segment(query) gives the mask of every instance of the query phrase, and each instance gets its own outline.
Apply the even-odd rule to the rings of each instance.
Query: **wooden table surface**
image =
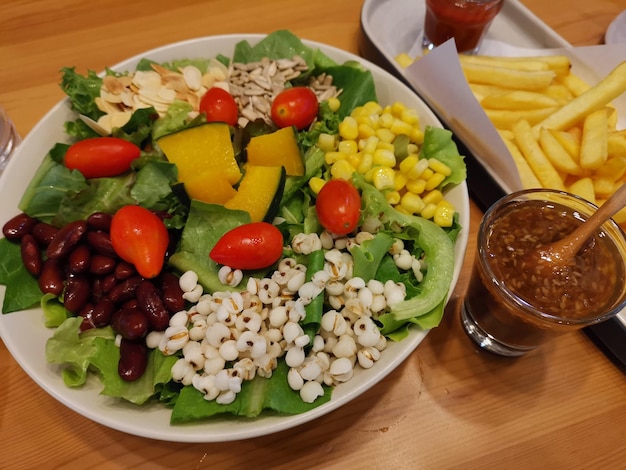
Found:
[[[229,443],[193,444],[163,442],[131,436],[90,421],[51,398],[23,372],[0,340],[0,468],[347,468],[595,468],[626,468],[626,378],[582,332],[564,336],[519,360],[503,359],[478,351],[464,334],[458,318],[475,248],[473,239],[482,212],[473,204],[470,240],[462,277],[452,297],[442,325],[431,332],[417,350],[386,379],[343,408],[300,427],[269,436]],[[123,2],[89,2],[74,0],[11,0],[3,3],[0,19],[0,103],[13,118],[20,134],[24,136],[63,95],[57,83],[61,66],[76,66],[79,71],[98,70],[146,50],[172,42],[207,35],[230,33],[266,33],[286,27],[299,36],[358,53],[361,0],[303,2],[282,0],[247,1],[243,0],[179,0],[171,4],[142,0]],[[626,0],[522,0],[526,6],[573,45],[599,45],[611,20],[626,7]]]

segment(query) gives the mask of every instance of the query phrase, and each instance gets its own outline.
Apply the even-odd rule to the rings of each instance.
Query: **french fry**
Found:
[[[578,76],[574,74],[567,74],[569,75],[560,76],[558,81],[566,87],[570,92],[573,96],[577,96],[581,95],[588,90],[591,86],[586,82]]]
[[[584,172],[577,162],[572,158],[568,152],[554,136],[549,130],[542,128],[540,131],[539,142],[542,149],[556,170],[560,172],[572,175],[580,175]]]
[[[535,175],[543,187],[561,190],[565,190],[565,187],[559,174],[541,148],[534,136],[530,124],[524,120],[520,120],[512,128],[516,142],[522,154]]]
[[[535,128],[543,127],[562,130],[572,126],[583,119],[587,115],[606,106],[617,97],[626,91],[626,60],[612,70],[606,77],[583,93],[572,100],[539,123],[535,125]]]
[[[622,157],[618,156],[609,158],[606,163],[596,170],[595,174],[602,177],[606,177],[611,178],[614,182],[622,180],[626,174],[626,157]]]
[[[487,96],[481,101],[481,105],[485,108],[496,109],[521,110],[549,108],[555,108],[560,104],[557,100],[544,94],[536,92],[514,90],[499,94],[494,94]]]
[[[543,109],[525,110],[503,110],[485,109],[484,111],[497,129],[512,129],[514,124],[515,124],[521,120],[527,121],[531,126],[552,113],[557,108],[541,108]]]
[[[538,71],[526,71],[513,69],[509,68],[489,66],[481,64],[474,64],[468,63],[463,66],[463,71],[468,82],[499,86],[517,90],[524,90],[535,91],[544,89],[550,85],[556,77],[556,73],[550,70]]]
[[[542,186],[540,182],[517,146],[510,140],[505,138],[503,140],[509,151],[517,167],[522,185],[526,189],[541,188]]]
[[[616,187],[615,183],[613,178],[594,175],[592,178],[594,193],[596,198],[600,198],[604,199],[609,197],[615,191]]]
[[[501,57],[475,55],[471,56],[459,56],[461,63],[471,63],[499,67],[510,68],[519,70],[536,71],[549,69],[554,71],[559,76],[563,76],[568,74],[571,68],[571,62],[569,57],[563,55],[543,56],[513,57]]]
[[[586,169],[596,169],[600,167],[607,161],[608,155],[608,127],[607,114],[605,109],[600,109],[589,114],[585,117],[584,121],[580,153],[580,167]]]
[[[578,179],[570,185],[568,186],[567,190],[571,193],[579,196],[586,200],[595,204],[596,202],[596,198],[593,184],[593,180],[589,177],[585,177]]]
[[[609,132],[608,136],[607,149],[608,154],[612,157],[626,157],[626,130],[617,131]]]
[[[571,158],[578,164],[579,159],[580,149],[580,135],[575,135],[574,133],[565,131],[557,131],[553,129],[547,129],[553,136],[561,145],[568,153]]]

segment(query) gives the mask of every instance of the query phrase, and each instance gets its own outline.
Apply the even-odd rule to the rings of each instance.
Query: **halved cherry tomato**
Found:
[[[79,170],[86,178],[109,177],[121,174],[129,170],[132,161],[139,157],[141,152],[140,148],[131,142],[117,137],[108,136],[84,139],[75,143],[69,147],[65,155],[64,161],[67,168]]]
[[[231,230],[223,235],[210,252],[209,257],[217,263],[228,266],[234,269],[253,270],[265,268],[275,263],[281,257],[283,248],[283,235],[277,227],[267,222],[255,222],[242,225]]]
[[[139,206],[129,205],[123,207],[116,212],[112,219],[110,229],[110,236],[113,247],[117,254],[124,260],[133,264],[140,275],[146,278],[153,278],[161,272],[169,243],[169,235],[166,227],[161,218],[149,210]]]
[[[319,103],[316,95],[310,88],[301,86],[286,89],[281,92],[273,99],[271,110],[271,117],[274,123],[280,128],[294,126],[299,130],[306,128],[314,121],[317,116],[319,108]]]
[[[353,184],[343,179],[332,179],[323,185],[317,196],[315,208],[318,218],[323,227],[334,234],[343,235],[350,233],[356,228],[360,217],[361,199],[359,192]]]
[[[199,109],[200,113],[205,113],[207,122],[224,122],[232,126],[237,125],[238,115],[238,106],[230,93],[223,89],[218,87],[212,87],[204,94],[200,102]]]

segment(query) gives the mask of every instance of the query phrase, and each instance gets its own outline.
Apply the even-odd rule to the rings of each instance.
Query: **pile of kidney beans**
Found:
[[[83,317],[81,331],[110,325],[121,337],[118,371],[122,379],[132,381],[142,376],[147,365],[148,353],[144,338],[151,331],[163,331],[168,327],[170,316],[184,308],[185,302],[176,275],[165,271],[153,279],[145,279],[137,273],[133,265],[121,259],[113,248],[109,234],[112,215],[99,212],[91,215],[85,220],[77,220],[59,228],[21,213],[4,224],[3,233],[8,240],[20,244],[24,267],[37,279],[42,292],[59,296],[68,312]]]

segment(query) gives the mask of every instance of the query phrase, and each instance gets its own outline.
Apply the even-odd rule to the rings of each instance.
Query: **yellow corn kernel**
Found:
[[[387,150],[394,152],[395,150],[393,143],[388,142],[378,141],[376,148],[378,149],[382,149]]]
[[[425,204],[439,204],[443,199],[443,195],[441,191],[437,190],[434,190],[429,192],[425,195],[423,197]]]
[[[409,143],[407,146],[407,152],[410,154],[416,154],[416,156],[419,152],[419,146],[413,143]]]
[[[402,121],[415,127],[419,126],[419,114],[415,108],[407,108],[402,111],[400,118]]]
[[[375,136],[370,136],[370,137],[358,140],[359,151],[360,150],[367,153],[373,154],[377,147],[379,139]]]
[[[411,180],[415,180],[422,177],[426,169],[428,169],[428,162],[425,158],[420,160],[416,155],[413,159],[411,155],[402,161],[401,165],[405,162],[410,159],[409,163],[406,163],[403,171],[407,176]],[[422,179],[426,180],[425,178]]]
[[[427,179],[426,185],[425,189],[428,191],[434,190],[436,188],[445,180],[446,176],[440,173],[434,173],[431,177]]]
[[[361,174],[365,175],[372,168],[373,162],[373,156],[371,153],[361,152],[361,160],[359,166],[357,167],[357,171]]]
[[[346,160],[356,169],[360,166],[362,157],[362,153],[360,152],[356,152],[347,155]]]
[[[392,168],[384,166],[376,166],[372,168],[372,182],[375,187],[380,191],[391,189],[393,189],[395,184],[395,172]]]
[[[356,119],[362,116],[366,116],[368,114],[363,106],[357,106],[351,111],[350,116]]]
[[[391,168],[395,167],[396,163],[396,159],[393,151],[385,149],[376,149],[373,154],[373,165],[379,165],[386,166]]]
[[[424,135],[422,130],[418,128],[413,128],[413,129],[410,135],[409,134],[410,141],[416,144],[422,144],[424,140]]]
[[[358,146],[357,141],[353,140],[343,140],[341,141],[340,141],[337,147],[337,151],[341,153],[348,154],[353,154],[358,152]]]
[[[378,129],[375,132],[377,137],[383,142],[390,143],[394,140],[396,136],[390,129],[390,128],[383,127]]]
[[[428,167],[424,169],[424,170],[420,176],[422,178],[426,180],[427,182],[434,174],[434,172]]]
[[[392,125],[394,121],[394,116],[390,113],[392,112],[386,112],[382,114],[381,115],[379,120],[380,126],[381,128],[385,128],[389,129]]]
[[[324,179],[317,177],[313,177],[308,180],[309,187],[314,194],[318,194],[319,192],[326,182]]]
[[[392,114],[396,117],[400,117],[401,116],[403,111],[406,110],[406,106],[401,102],[397,101],[391,105],[391,110]]]
[[[331,165],[335,163],[337,161],[345,159],[346,155],[345,153],[337,151],[331,151],[325,153],[325,160],[326,164]]]
[[[375,136],[377,131],[371,125],[365,124],[359,124],[358,127],[358,138],[361,139],[366,139],[370,137]]]
[[[453,218],[455,210],[452,204],[445,200],[442,200],[437,206],[435,213],[433,217],[433,221],[440,227],[448,227],[452,226],[453,222]]]
[[[406,53],[402,53],[398,54],[395,58],[396,62],[401,66],[399,67],[405,68],[409,66],[413,63],[413,58]]]
[[[417,164],[419,160],[417,155],[409,155],[401,161],[399,165],[399,171],[408,176],[409,174]]]
[[[407,176],[403,173],[400,172],[396,172],[395,177],[395,181],[394,188],[397,192],[398,191],[402,190],[405,186],[408,180]]]
[[[410,213],[400,205],[397,205],[393,207],[399,212],[406,215],[415,215]]]
[[[383,109],[381,105],[378,102],[374,101],[370,101],[363,105],[363,106],[367,111],[370,114],[379,114],[381,113]]]
[[[321,133],[318,138],[318,145],[320,149],[326,152],[331,151],[336,149],[337,144],[337,140],[336,136],[326,133]]]
[[[425,190],[426,182],[426,180],[420,178],[413,180],[409,179],[406,183],[405,186],[408,191],[413,192],[413,193],[418,195],[422,194]]]
[[[401,196],[399,192],[397,191],[390,191],[385,194],[385,197],[388,203],[393,206],[393,205],[397,205],[401,200]]]
[[[437,204],[430,203],[432,204],[426,204],[426,206],[424,207],[420,213],[421,216],[426,219],[432,219],[437,209]]]
[[[348,161],[344,159],[345,160],[339,160],[334,163],[330,168],[330,172],[333,178],[339,178],[349,180],[352,176],[352,175],[356,170]]]
[[[401,199],[400,206],[410,214],[417,214],[421,213],[426,206],[422,198],[418,195],[411,192],[406,192]]]
[[[329,108],[332,112],[336,112],[340,109],[341,103],[339,99],[335,97],[332,97],[328,99],[328,104]]]
[[[373,127],[373,122],[372,115],[371,115],[363,113],[357,116],[353,116],[356,120],[359,125],[365,125],[371,127]]]
[[[355,118],[350,116],[346,116],[339,125],[339,134],[343,139],[350,140],[356,140],[358,137],[358,125]]]
[[[410,136],[413,131],[413,126],[405,122],[400,119],[395,119],[391,127],[390,126],[390,130],[394,135],[405,134]]]
[[[434,172],[443,174],[445,176],[449,176],[451,173],[451,169],[445,164],[438,160],[434,158],[431,158],[428,160],[429,164],[429,168],[431,168]]]

